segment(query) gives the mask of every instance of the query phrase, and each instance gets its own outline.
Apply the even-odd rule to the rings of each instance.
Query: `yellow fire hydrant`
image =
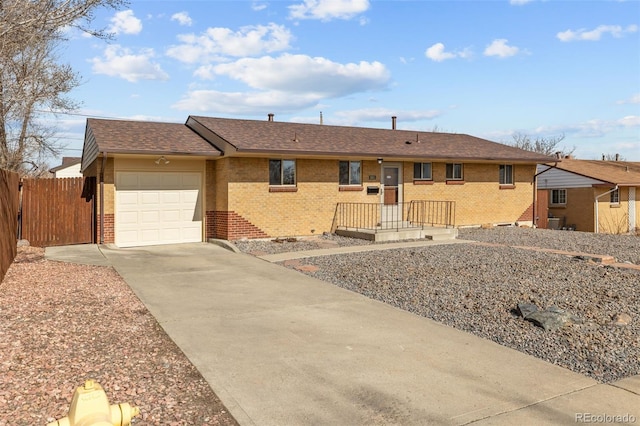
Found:
[[[68,416],[48,424],[47,426],[130,426],[132,417],[139,415],[139,407],[133,407],[127,403],[110,405],[106,394],[101,386],[93,380],[86,380],[85,384],[77,388],[74,393],[71,403]]]

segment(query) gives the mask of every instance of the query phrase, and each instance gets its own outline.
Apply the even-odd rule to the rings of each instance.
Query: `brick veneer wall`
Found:
[[[105,213],[104,218],[104,244],[112,244],[115,242],[114,213]],[[100,216],[98,214],[96,222],[97,237],[96,240],[100,244],[101,228]]]
[[[208,211],[206,214],[206,232],[207,238],[219,238],[229,240],[235,240],[243,238],[267,238],[270,236],[235,212],[231,211]]]
[[[214,223],[221,223],[212,231],[221,238],[232,239],[245,236],[257,239],[261,231],[266,236],[279,237],[320,234],[331,229],[337,202],[380,203],[380,195],[368,195],[366,190],[368,186],[380,187],[381,167],[376,161],[362,161],[362,185],[358,188],[350,187],[346,190],[338,184],[339,160],[296,159],[297,185],[288,192],[274,191],[268,184],[268,158],[238,158],[220,159],[216,165],[218,188],[224,179],[224,189],[216,193],[216,208],[208,210],[228,213],[226,218],[214,218]],[[509,223],[519,222],[525,224],[532,222],[533,180],[536,165],[514,165],[514,185],[499,185],[499,164],[464,164],[464,181],[457,185],[447,184],[445,177],[445,163],[433,163],[433,183],[428,185],[413,181],[413,162],[407,161],[403,163],[403,198],[405,202],[413,200],[447,200],[456,202],[456,226]]]
[[[533,194],[533,176],[535,172],[535,165],[514,165],[514,185],[499,185],[499,164],[483,164],[463,163],[463,181],[448,182],[457,184],[448,184],[445,175],[445,163],[432,163],[432,169],[433,181],[429,184],[419,181],[413,181],[413,162],[404,162],[404,200],[446,200],[455,202],[456,216],[455,226],[469,226],[487,224],[515,223],[532,224],[533,214],[532,210]]]

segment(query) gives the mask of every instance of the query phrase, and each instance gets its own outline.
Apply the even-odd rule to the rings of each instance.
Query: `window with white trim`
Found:
[[[552,189],[550,195],[550,204],[555,205],[566,205],[567,196],[566,189]]]
[[[277,160],[269,159],[269,184],[273,186],[280,185],[296,185],[296,165],[295,160]]]
[[[432,163],[414,163],[414,180],[432,180]]]
[[[446,166],[446,179],[449,180],[462,180],[463,178],[463,165],[460,163],[447,163]]]
[[[361,176],[361,161],[339,161],[339,185],[361,185],[362,181]]]
[[[513,165],[505,164],[501,164],[499,167],[499,185],[513,185],[514,181],[513,176]]]
[[[610,193],[610,203],[613,204],[619,204],[620,201],[619,196],[619,189],[616,189]]]

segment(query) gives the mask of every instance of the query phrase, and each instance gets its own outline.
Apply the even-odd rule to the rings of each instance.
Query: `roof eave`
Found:
[[[100,153],[108,152],[109,155],[116,154],[125,154],[148,155],[174,155],[185,156],[214,157],[218,157],[223,154],[219,152],[189,151],[189,152],[182,151],[162,150],[138,150],[116,149],[102,150],[101,148]]]

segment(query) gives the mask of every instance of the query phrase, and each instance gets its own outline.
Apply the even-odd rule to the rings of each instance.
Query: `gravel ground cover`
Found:
[[[490,229],[472,228],[460,229],[458,238],[493,243],[524,246],[533,246],[568,251],[610,255],[616,258],[620,262],[629,262],[640,265],[640,236],[628,235],[597,234],[584,232],[511,227],[497,227]]]
[[[127,402],[140,408],[141,415],[134,418],[133,423],[139,425],[233,425],[237,424],[200,374],[163,330],[123,280],[112,268],[69,264],[44,260],[44,250],[23,246],[0,286],[0,425],[42,425],[67,415],[73,391],[91,377],[103,386],[111,404]]]
[[[374,242],[366,240],[344,237],[333,234],[324,234],[319,236],[302,238],[284,239],[239,240],[233,242],[236,247],[242,251],[256,255],[284,253],[289,252],[311,250],[336,247],[374,244]]]
[[[304,264],[316,266],[319,270],[304,272],[309,275],[490,340],[583,374],[602,382],[609,382],[640,373],[640,275],[637,271],[600,265],[568,256],[517,249],[508,246],[534,246],[595,254],[610,254],[622,261],[638,261],[639,237],[598,235],[571,231],[553,231],[518,228],[461,230],[459,238],[502,244],[496,247],[467,244],[355,253],[303,259]],[[547,331],[522,318],[517,311],[518,303],[532,303],[542,309],[554,306],[577,316],[582,323],[569,324],[555,331]],[[617,324],[620,317],[631,318],[627,325]],[[289,264],[300,271],[299,265]]]

